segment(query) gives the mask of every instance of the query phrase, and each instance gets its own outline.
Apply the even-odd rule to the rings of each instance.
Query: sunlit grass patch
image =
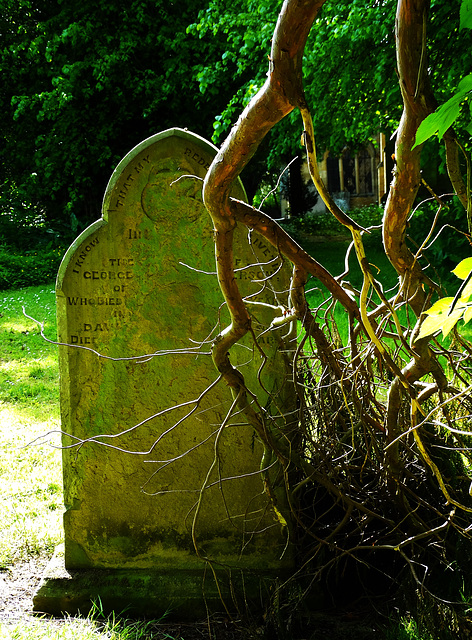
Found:
[[[110,635],[105,631],[99,632],[93,622],[85,618],[79,619],[71,618],[60,624],[44,624],[43,620],[28,619],[16,624],[0,624],[0,640],[74,640],[79,637],[82,640],[110,640]]]
[[[30,619],[17,624],[0,624],[0,640],[75,640],[79,638],[83,640],[146,640],[150,639],[161,640],[180,640],[182,635],[173,636],[166,632],[165,627],[161,626],[161,621],[139,621],[111,616],[103,620],[97,611],[92,610],[88,617],[68,617],[59,623],[53,624],[44,624],[46,620],[36,619]]]
[[[60,450],[44,444],[30,444],[36,438],[40,438],[48,432],[57,431],[47,438],[54,445],[59,445],[59,422],[57,418],[49,418],[44,421],[33,422],[24,416],[22,411],[4,404],[0,409],[0,448],[2,452],[0,460],[0,528],[0,567],[8,566],[17,560],[51,551],[60,542],[62,535],[62,483]]]
[[[44,324],[44,329],[49,338],[54,341],[56,334],[55,294],[52,286],[27,288],[16,292],[6,292],[0,296],[0,402],[24,405],[26,412],[40,419],[41,411],[48,407],[49,415],[58,416],[58,380],[57,347],[45,341],[40,334],[39,326],[24,315],[23,310]]]
[[[56,334],[55,292],[53,285],[46,286],[32,287],[10,292],[0,292],[0,335],[5,343],[11,342],[20,343],[31,349],[31,338],[34,337],[33,345],[42,347],[42,351],[49,350],[53,347],[42,340],[39,334],[38,325],[25,314],[44,324],[45,334],[53,340]]]
[[[44,323],[46,334],[53,340],[56,335],[55,292],[51,285],[0,294],[0,532],[0,567],[5,567],[23,559],[51,552],[62,539],[62,486],[61,451],[44,444],[29,444],[49,432],[57,432],[49,438],[57,447],[60,443],[59,396],[57,347],[48,343],[41,337],[38,325],[24,316],[22,306],[26,312]]]

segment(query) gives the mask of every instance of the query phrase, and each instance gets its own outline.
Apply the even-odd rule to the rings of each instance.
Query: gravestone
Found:
[[[86,609],[92,597],[100,597],[103,607],[115,610],[121,606],[148,615],[172,610],[177,615],[191,617],[204,613],[205,607],[222,608],[220,598],[258,597],[267,582],[292,564],[286,531],[264,492],[260,468],[264,450],[253,429],[238,415],[228,417],[233,397],[216,372],[210,353],[211,342],[229,321],[216,278],[212,224],[200,198],[203,178],[215,154],[214,146],[188,131],[172,129],[149,138],[132,150],[118,165],[105,192],[102,218],[83,232],[66,253],[57,278],[57,307],[62,419],[65,511],[64,520],[65,547],[62,567],[60,555],[35,596],[34,609],[53,612]],[[293,335],[284,331],[262,333],[283,303],[287,304],[289,276],[273,247],[259,235],[240,229],[235,240],[236,272],[243,293],[257,303],[250,305],[256,334],[267,357],[266,366],[248,336],[233,350],[232,359],[238,363],[258,403],[270,413],[279,403],[289,407],[293,400],[288,351],[294,348]],[[232,195],[244,200],[244,190],[240,184]]]

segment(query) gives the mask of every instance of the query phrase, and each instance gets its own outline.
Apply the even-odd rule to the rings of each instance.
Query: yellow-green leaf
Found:
[[[467,302],[472,294],[472,278],[467,284],[462,292],[460,299],[461,303]]]
[[[425,318],[423,322],[417,339],[420,339],[428,336],[442,329],[445,317],[443,313],[440,315],[431,315]]]
[[[448,312],[451,305],[454,299],[453,297],[446,297],[440,299],[434,303],[432,307],[423,313],[430,315],[434,315],[443,314],[444,312]]]
[[[468,276],[472,270],[472,256],[461,261],[455,268],[452,272],[459,278],[465,280]]]
[[[469,306],[464,313],[463,319],[464,321],[464,323],[468,323],[472,318],[472,306]]]
[[[444,337],[446,337],[461,317],[464,312],[464,305],[458,305],[450,315],[448,312],[450,305],[453,299],[449,298],[449,303],[446,309],[434,314],[430,314],[432,308],[426,312],[427,316],[423,321],[417,340],[428,336],[440,330],[442,331]],[[447,300],[446,298],[441,300]]]
[[[463,307],[458,309],[454,309],[454,311],[443,320],[442,329],[443,337],[446,337],[457,323],[462,316],[463,312]]]

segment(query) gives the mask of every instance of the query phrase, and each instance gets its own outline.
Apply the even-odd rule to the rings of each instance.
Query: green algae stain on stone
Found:
[[[259,473],[263,450],[252,429],[235,418],[220,430],[233,400],[227,388],[219,382],[208,350],[211,341],[228,321],[215,275],[212,225],[201,199],[201,181],[187,176],[203,178],[216,150],[206,141],[186,131],[174,129],[149,138],[133,150],[118,164],[105,194],[102,219],[90,226],[72,245],[61,264],[57,284],[59,341],[70,346],[60,347],[62,426],[64,434],[65,564],[67,568],[204,570],[192,543],[196,541],[203,555],[232,567],[276,569],[291,563],[290,554],[284,554],[286,536],[268,502]],[[262,360],[248,337],[233,354],[262,407],[270,405],[268,391],[293,401],[284,351],[293,347],[280,333],[263,335],[260,342],[269,359],[261,372],[263,387],[256,381]],[[252,281],[266,275],[254,261],[270,262],[272,271],[278,267],[277,252],[259,237],[241,230],[235,247],[236,267],[255,265],[237,272],[244,295],[256,295],[262,286]],[[277,306],[277,297],[287,304],[288,274],[283,268],[271,284],[278,294],[271,293],[269,288],[257,298]],[[254,324],[259,333],[269,324],[274,312],[254,310]],[[244,199],[242,186],[234,196]]]

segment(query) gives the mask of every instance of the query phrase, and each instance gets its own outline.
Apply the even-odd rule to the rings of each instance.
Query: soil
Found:
[[[0,572],[0,625],[15,625],[26,620],[40,620],[41,625],[57,627],[64,624],[65,620],[43,616],[39,618],[32,610],[33,595],[40,581],[49,558],[38,558],[24,562],[18,562],[6,570]],[[149,624],[146,628],[151,639],[160,640],[171,638],[177,640],[276,640],[278,634],[269,631],[262,626],[254,624],[249,628],[240,621],[220,618],[191,623]],[[383,634],[378,626],[372,621],[368,615],[358,611],[344,611],[333,613],[320,613],[313,616],[307,629],[294,635],[290,634],[283,640],[375,640],[382,640]]]
[[[10,622],[16,623],[22,620],[26,617],[33,616],[32,607],[32,600],[34,592],[40,581],[43,571],[48,561],[48,558],[39,558],[25,562],[19,562],[8,569],[0,572],[0,623]]]

